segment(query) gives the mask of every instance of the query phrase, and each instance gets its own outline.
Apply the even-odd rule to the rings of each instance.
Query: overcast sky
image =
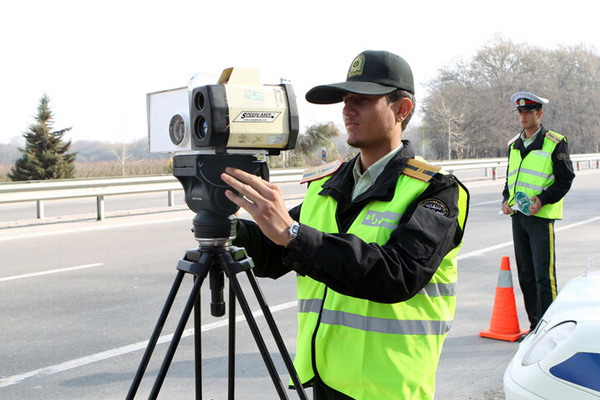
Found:
[[[344,81],[350,61],[365,49],[388,50],[404,57],[412,67],[417,87],[417,100],[424,95],[423,84],[434,78],[440,68],[461,58],[467,60],[496,34],[516,42],[547,48],[583,43],[598,51],[600,47],[597,1],[458,0],[452,1],[352,1],[321,0],[285,1],[230,1],[222,0],[114,1],[20,0],[4,4],[0,13],[0,143],[8,143],[20,137],[34,120],[40,96],[48,94],[55,117],[54,129],[73,127],[67,138],[74,140],[129,141],[147,136],[146,115],[146,93],[160,90],[186,86],[190,77],[197,73],[218,76],[225,67],[259,68],[263,84],[278,83],[281,77],[290,80],[298,97],[301,126],[332,120],[340,121],[341,106],[315,106],[304,102],[304,94],[314,85]]]

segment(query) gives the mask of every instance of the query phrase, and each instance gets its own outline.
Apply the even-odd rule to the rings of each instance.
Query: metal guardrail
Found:
[[[97,220],[105,220],[105,196],[158,192],[168,192],[168,206],[174,206],[174,195],[176,191],[183,190],[180,182],[173,176],[150,176],[148,177],[112,178],[100,179],[66,180],[38,181],[29,181],[13,183],[0,184],[0,203],[36,202],[38,219],[44,218],[45,214],[44,201],[49,200],[55,200],[88,197],[96,197]],[[286,170],[270,170],[270,181],[277,183],[299,181],[305,169],[290,169]]]
[[[36,202],[38,219],[44,218],[44,201],[51,200],[90,197],[96,197],[97,209],[97,220],[105,220],[105,196],[133,194],[155,192],[168,192],[168,206],[174,206],[174,192],[182,189],[181,184],[174,176],[151,176],[149,177],[141,177],[71,180],[34,181],[0,184],[0,203]],[[432,162],[432,164],[441,166],[447,171],[452,173],[461,170],[467,170],[484,169],[486,179],[490,177],[496,181],[498,168],[506,168],[507,162],[506,158],[492,158],[494,159],[462,160]],[[277,183],[296,182],[300,180],[304,169],[270,170],[270,181]],[[571,159],[575,165],[576,170],[580,170],[581,165],[587,163],[589,168],[600,169],[600,153],[594,154],[572,155]]]
[[[480,159],[458,160],[450,161],[432,162],[432,164],[443,167],[447,171],[451,173],[462,170],[479,169],[485,169],[485,177],[490,177],[494,180],[496,180],[498,176],[498,168],[506,169],[508,164],[506,156],[502,158],[493,158],[484,160]],[[588,164],[588,168],[593,168],[600,169],[600,153],[596,153],[592,154],[585,154],[571,155],[571,159],[575,166],[576,171],[580,170],[582,165],[586,163]]]

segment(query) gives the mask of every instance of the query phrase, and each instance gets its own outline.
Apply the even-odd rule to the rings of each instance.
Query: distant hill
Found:
[[[109,143],[98,141],[76,141],[72,143],[70,152],[77,152],[76,162],[114,161],[124,156],[131,160],[164,159],[169,157],[169,155],[157,154],[153,154],[148,151],[148,142],[146,138],[142,138],[133,142],[122,144]],[[13,165],[17,159],[22,155],[17,146],[12,144],[0,144],[0,165]]]
[[[8,144],[0,144],[0,165],[13,165],[19,157],[21,153],[18,150],[17,146]]]

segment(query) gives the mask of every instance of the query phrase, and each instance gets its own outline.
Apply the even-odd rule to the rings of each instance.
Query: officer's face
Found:
[[[518,110],[519,116],[519,120],[520,124],[523,129],[535,129],[539,128],[544,111],[538,109],[536,110]]]
[[[343,99],[344,103],[343,111],[343,115],[348,137],[347,141],[350,146],[362,149],[379,146],[390,146],[391,141],[393,146],[397,146],[400,138],[396,124],[397,119],[396,115],[399,102],[389,103],[385,95],[377,96],[350,94],[346,94]]]

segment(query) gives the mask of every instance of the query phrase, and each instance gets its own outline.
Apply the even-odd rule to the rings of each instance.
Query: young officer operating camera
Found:
[[[361,151],[357,156],[326,176],[318,176],[310,183],[303,203],[288,212],[278,187],[254,175],[229,167],[221,178],[241,195],[226,191],[227,198],[250,213],[255,222],[239,220],[236,245],[245,247],[255,262],[256,275],[276,278],[294,270],[297,274],[298,318],[297,349],[294,363],[303,386],[313,386],[314,399],[432,399],[434,394],[435,373],[443,343],[454,317],[457,270],[456,257],[461,244],[467,216],[468,192],[455,177],[417,159],[409,142],[402,139],[402,133],[414,112],[415,102],[412,71],[405,59],[385,51],[364,51],[352,60],[345,82],[314,87],[306,95],[307,101],[319,104],[344,103],[343,116],[348,135],[348,143]]]

